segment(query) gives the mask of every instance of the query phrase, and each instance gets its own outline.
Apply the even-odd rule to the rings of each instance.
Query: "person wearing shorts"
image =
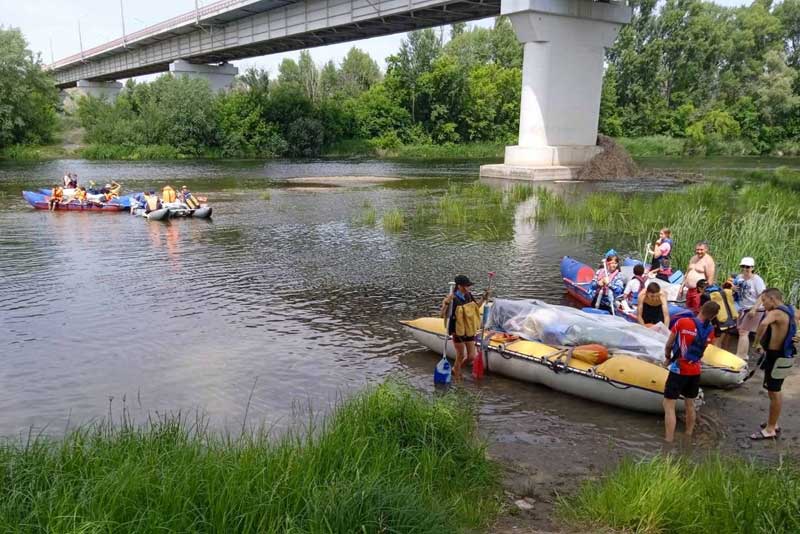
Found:
[[[719,314],[719,305],[714,302],[707,302],[701,307],[697,318],[685,317],[676,321],[672,328],[665,347],[665,364],[669,372],[664,391],[663,405],[665,413],[665,441],[673,442],[676,425],[676,404],[680,396],[684,398],[686,417],[686,435],[691,436],[697,419],[693,400],[698,396],[701,371],[700,359],[708,343],[714,340],[714,327],[711,320]]]
[[[695,254],[690,260],[679,293],[680,294],[685,286],[687,289],[685,307],[697,315],[700,305],[700,297],[701,293],[697,288],[697,282],[701,279],[705,279],[709,286],[715,284],[716,267],[714,259],[709,253],[709,244],[705,241],[696,242],[695,249]]]
[[[737,325],[738,335],[737,350],[736,355],[743,359],[747,360],[750,344],[749,334],[755,333],[765,314],[760,309],[760,295],[767,288],[761,277],[754,272],[755,264],[753,257],[744,257],[740,262],[741,273],[733,280],[735,291],[739,295],[740,313]]]
[[[784,304],[782,292],[775,288],[768,288],[761,294],[760,299],[766,312],[764,319],[758,327],[755,335],[754,348],[763,358],[761,366],[764,372],[763,386],[767,391],[770,402],[768,419],[766,423],[762,424],[760,429],[749,437],[754,440],[774,439],[778,437],[781,430],[778,424],[782,406],[782,386],[787,372],[793,361],[796,350],[793,339],[797,336],[797,314],[793,308]]]
[[[479,307],[488,297],[488,292],[476,299],[469,290],[473,285],[466,275],[457,275],[454,280],[455,286],[454,291],[443,300],[441,307],[441,316],[446,317],[449,308],[451,310],[450,315],[447,319],[448,329],[448,334],[452,336],[453,342],[456,352],[455,363],[453,367],[453,376],[454,380],[460,380],[462,366],[473,361],[476,355],[476,346],[475,341],[480,319]],[[454,302],[451,309],[450,302]]]

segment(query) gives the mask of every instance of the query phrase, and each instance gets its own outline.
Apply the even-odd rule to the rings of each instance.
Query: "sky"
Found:
[[[120,0],[0,0],[0,26],[20,28],[28,42],[31,50],[40,53],[44,63],[50,63],[52,58],[56,60],[80,52],[79,26],[84,50],[112,40],[122,35]],[[126,33],[130,33],[194,9],[196,0],[122,0]],[[405,34],[397,34],[316,48],[310,50],[312,57],[320,67],[329,60],[339,63],[353,45],[368,52],[378,63],[381,69],[385,71],[385,59],[398,51]],[[278,66],[284,57],[297,58],[300,51],[296,51],[233,62],[242,72],[252,66],[268,69],[272,75],[276,75]],[[719,5],[738,5],[749,4],[751,0],[715,0]],[[468,24],[490,27],[493,19],[484,19]],[[197,0],[200,7],[214,0]]]

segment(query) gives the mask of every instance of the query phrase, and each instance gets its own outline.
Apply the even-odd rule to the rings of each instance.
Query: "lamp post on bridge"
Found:
[[[126,35],[126,31],[124,19],[124,13],[123,0],[120,0],[120,12],[121,16],[122,32],[123,47],[127,48]]]

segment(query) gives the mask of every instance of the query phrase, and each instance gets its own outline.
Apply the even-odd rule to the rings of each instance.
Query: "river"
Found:
[[[58,434],[66,427],[112,415],[117,418],[123,406],[140,421],[150,412],[203,413],[215,428],[235,431],[244,423],[281,429],[311,412],[323,412],[344,394],[394,375],[432,391],[432,373],[437,357],[411,341],[398,326],[398,320],[435,314],[454,273],[468,274],[482,290],[488,271],[496,271],[497,296],[563,301],[563,288],[557,261],[566,254],[589,260],[600,251],[591,235],[570,239],[529,222],[534,200],[519,205],[511,233],[492,240],[476,240],[461,230],[434,228],[388,233],[379,224],[367,227],[357,221],[367,203],[380,213],[394,207],[409,210],[452,181],[477,180],[478,163],[410,163],[377,161],[251,162],[119,162],[55,161],[34,163],[0,163],[0,410],[0,436],[24,435],[30,430]],[[658,450],[661,419],[611,408],[493,375],[476,385],[470,379],[463,386],[481,395],[481,425],[491,437],[497,456],[519,463],[525,484],[533,484],[531,470],[557,477],[586,474],[623,454]],[[21,190],[48,187],[67,170],[77,172],[82,182],[117,180],[129,191],[184,185],[207,197],[214,208],[214,219],[152,222],[122,214],[45,212],[31,209],[21,197]],[[290,177],[377,176],[402,180],[365,186],[327,187],[289,183]],[[654,181],[643,184],[554,184],[556,188],[641,190],[680,186]],[[712,412],[701,429],[704,442],[714,445],[728,435]],[[576,462],[565,471],[551,465],[574,457],[588,450],[591,461]],[[654,162],[650,166],[676,167],[673,163]]]

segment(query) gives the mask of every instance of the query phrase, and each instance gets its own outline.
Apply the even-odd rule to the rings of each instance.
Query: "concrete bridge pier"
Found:
[[[109,102],[113,102],[121,90],[123,86],[120,82],[114,81],[100,81],[78,80],[76,89],[74,93],[79,96],[92,96],[98,98],[103,98]]]
[[[509,16],[517,36],[524,45],[519,138],[519,145],[506,147],[504,164],[481,166],[481,176],[530,180],[573,179],[582,166],[602,150],[596,144],[605,50],[613,44],[622,25],[630,22],[631,8],[623,4],[598,2],[587,0],[502,0],[501,13]]]
[[[233,84],[235,76],[238,74],[238,68],[226,62],[219,65],[212,65],[191,63],[185,60],[177,60],[169,64],[169,69],[172,74],[176,76],[188,76],[194,78],[201,78],[207,80],[210,86],[213,91],[221,91],[229,89]]]

